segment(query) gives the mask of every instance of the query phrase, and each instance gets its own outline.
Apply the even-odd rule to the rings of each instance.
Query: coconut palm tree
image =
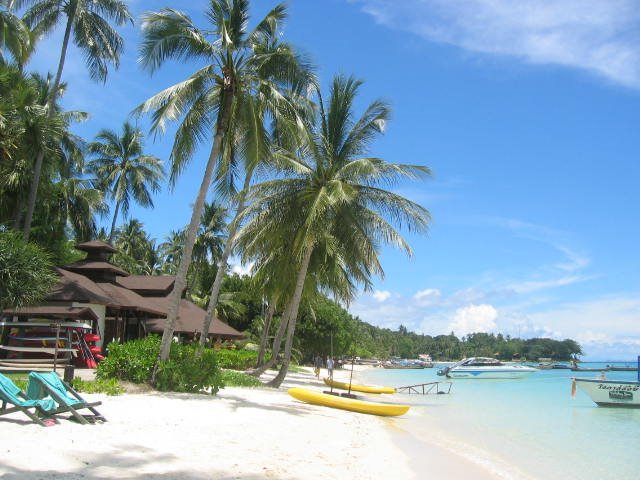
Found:
[[[429,168],[422,166],[388,163],[379,158],[367,156],[371,141],[382,132],[390,112],[388,105],[380,100],[373,101],[359,118],[355,117],[354,104],[361,82],[351,78],[338,76],[333,79],[328,104],[318,92],[319,111],[307,134],[307,141],[295,151],[279,150],[272,155],[290,175],[266,181],[252,188],[252,202],[245,212],[246,223],[239,235],[246,259],[259,258],[269,251],[288,245],[296,271],[294,287],[283,320],[288,326],[283,363],[278,374],[270,384],[278,387],[286,374],[290,360],[297,316],[308,273],[337,276],[340,294],[353,295],[350,278],[359,283],[373,275],[384,275],[379,256],[380,245],[391,244],[411,255],[411,248],[392,224],[417,232],[425,231],[430,217],[428,211],[419,205],[384,188],[404,179],[415,179],[429,174]],[[312,269],[312,259],[319,253],[330,261],[325,272],[313,272],[324,264],[320,261]],[[329,281],[330,290],[335,282]]]
[[[123,124],[121,136],[111,130],[103,129],[96,136],[96,140],[89,145],[89,152],[97,157],[89,162],[88,170],[96,175],[98,181],[111,199],[115,202],[114,212],[108,241],[112,243],[115,232],[117,219],[120,212],[127,217],[132,200],[144,207],[153,207],[151,194],[160,190],[160,183],[164,178],[162,161],[156,157],[144,154],[143,135],[141,131],[127,121]]]
[[[227,213],[226,209],[214,203],[204,203],[200,226],[193,249],[193,261],[197,263],[216,263],[222,255],[225,239],[223,233],[226,225],[225,221]]]
[[[83,54],[91,79],[105,82],[108,72],[108,66],[111,62],[118,68],[120,55],[123,50],[124,42],[118,33],[110,26],[109,21],[113,21],[116,25],[121,26],[128,22],[133,23],[133,19],[125,3],[119,0],[15,0],[16,7],[24,6],[28,7],[23,20],[32,29],[45,34],[51,32],[65,18],[65,29],[58,66],[47,107],[50,113],[56,100],[69,44],[71,40]],[[29,237],[39,184],[43,160],[45,152],[41,150],[36,156],[23,231],[25,240]]]
[[[5,64],[9,62],[4,52],[8,52],[14,60],[18,62],[23,56],[23,52],[29,49],[30,38],[28,29],[21,19],[15,15],[12,11],[15,2],[12,0],[0,0],[0,64]]]
[[[279,40],[279,27],[287,15],[284,5],[275,6],[252,31],[248,31],[249,11],[249,0],[210,0],[205,15],[210,24],[205,30],[197,27],[186,13],[167,8],[143,15],[143,43],[141,48],[140,63],[153,73],[168,59],[202,61],[202,67],[185,80],[157,94],[138,108],[137,113],[153,112],[152,130],[163,132],[168,122],[181,119],[176,134],[171,155],[171,185],[187,166],[200,143],[205,142],[213,132],[213,141],[188,228],[185,246],[169,303],[169,309],[160,349],[160,361],[168,357],[180,297],[183,291],[204,203],[218,161],[230,158],[237,147],[237,137],[242,136],[242,154],[252,158],[266,158],[269,148],[264,119],[267,111],[274,119],[295,113],[290,99],[282,93],[282,85],[297,84],[309,76],[304,63],[292,48]]]
[[[171,230],[159,247],[163,260],[163,264],[162,269],[165,274],[175,275],[181,260],[184,248],[186,232],[183,228],[180,230]]]
[[[51,94],[52,78],[33,74],[26,76],[17,68],[4,66],[0,68],[0,94],[4,100],[12,104],[11,121],[19,128],[10,135],[15,147],[0,168],[0,189],[4,189],[6,204],[12,203],[15,229],[19,227],[33,166],[33,160],[39,152],[45,152],[43,166],[46,190],[49,197],[39,201],[37,215],[46,220],[39,222],[39,238],[46,244],[54,228],[61,224],[63,231],[68,219],[76,234],[84,238],[93,231],[94,213],[102,213],[101,195],[86,181],[79,181],[76,188],[66,182],[78,180],[84,164],[84,141],[69,130],[72,123],[83,121],[88,117],[85,112],[62,110],[56,101],[50,111],[46,105]],[[80,207],[82,195],[90,203],[84,203],[86,218],[68,218],[65,212],[71,212],[59,195],[71,194],[70,187],[74,190],[73,196],[79,201],[76,206]],[[60,99],[65,89],[65,83],[58,86]]]

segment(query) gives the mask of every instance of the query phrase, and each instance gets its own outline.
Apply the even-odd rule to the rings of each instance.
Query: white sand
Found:
[[[453,479],[486,479],[493,478],[482,468],[435,446],[407,445],[407,441],[397,441],[403,434],[402,422],[411,421],[411,414],[391,419],[359,414],[301,403],[287,395],[286,387],[301,386],[321,390],[325,387],[310,374],[290,374],[280,390],[227,388],[214,397],[201,395],[150,393],[108,397],[104,395],[86,395],[87,399],[103,401],[99,410],[108,419],[108,423],[84,426],[62,419],[60,425],[44,428],[33,423],[20,412],[0,417],[0,479],[95,479],[152,478],[189,480],[212,479],[259,479],[266,478],[289,479],[401,479],[424,478]],[[336,373],[337,378],[344,378],[349,372]]]

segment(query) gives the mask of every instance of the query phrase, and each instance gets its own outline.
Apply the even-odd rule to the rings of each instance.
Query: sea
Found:
[[[359,382],[396,387],[439,381],[451,381],[450,394],[410,395],[394,395],[394,402],[411,404],[412,408],[407,416],[398,418],[394,426],[403,429],[419,444],[435,444],[487,469],[496,477],[512,480],[547,479],[611,480],[640,480],[640,409],[597,407],[579,387],[572,397],[572,377],[598,378],[599,372],[576,372],[566,369],[540,370],[523,379],[448,379],[436,375],[439,366],[427,369],[392,369],[372,368],[360,373]],[[581,362],[581,367],[602,368],[608,365],[637,366],[636,360],[627,362]],[[639,372],[622,372],[606,371],[606,379],[637,380]],[[447,384],[440,384],[446,390]]]

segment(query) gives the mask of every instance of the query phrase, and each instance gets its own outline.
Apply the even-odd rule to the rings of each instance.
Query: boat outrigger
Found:
[[[338,389],[347,390],[365,393],[378,394],[392,394],[396,392],[396,389],[392,387],[377,386],[357,385],[352,384],[348,383],[339,382],[329,378],[323,378],[325,384],[331,387],[338,388]]]

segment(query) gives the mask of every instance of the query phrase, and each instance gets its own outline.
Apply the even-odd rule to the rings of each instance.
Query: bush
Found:
[[[156,389],[163,391],[188,392],[198,392],[206,389],[214,394],[224,387],[214,351],[209,349],[198,351],[198,346],[194,344],[183,345],[174,343],[171,347],[169,359],[159,365],[156,377]],[[130,341],[122,344],[115,342],[108,344],[108,357],[99,364],[96,378],[103,379],[118,379],[138,383],[145,383],[149,382],[158,354],[161,340],[159,336],[152,335],[144,338]]]
[[[98,365],[97,378],[113,378],[128,381],[135,383],[145,383],[149,381],[157,358],[160,346],[160,336],[152,335],[147,337],[131,341],[125,343],[113,342],[108,345],[108,356]]]
[[[246,370],[255,367],[257,360],[257,352],[248,350],[231,350],[224,349],[216,351],[219,368],[238,370]]]
[[[79,392],[88,393],[104,393],[110,396],[115,396],[124,393],[124,389],[120,384],[117,379],[113,378],[105,379],[106,378],[97,379],[94,381],[86,381],[76,376],[73,381],[73,388]]]
[[[260,387],[264,386],[260,380],[250,375],[241,372],[237,372],[232,370],[225,370],[221,372],[222,380],[225,386],[232,387]]]
[[[210,349],[200,350],[199,346],[192,344],[188,345],[172,344],[169,360],[160,363],[156,379],[156,387],[162,391],[188,392],[195,393],[206,390],[215,395],[224,386],[214,351]]]

